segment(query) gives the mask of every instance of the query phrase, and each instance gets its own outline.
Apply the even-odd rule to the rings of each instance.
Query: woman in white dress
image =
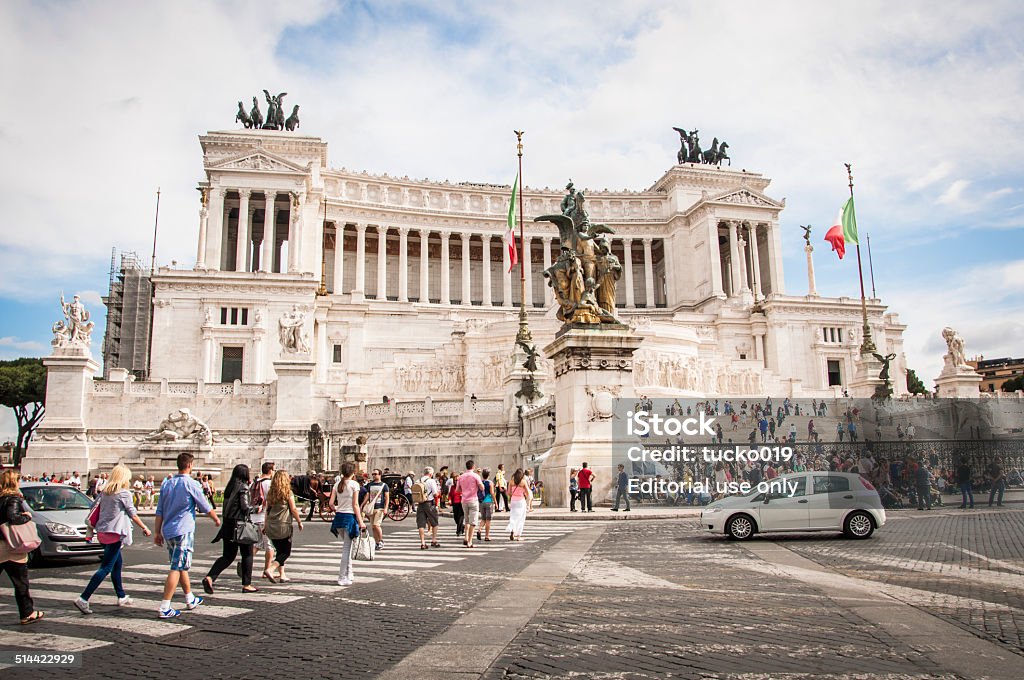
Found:
[[[532,496],[523,470],[519,468],[514,473],[509,485],[510,515],[507,530],[510,534],[510,540],[519,540],[523,532],[527,512],[531,510]]]

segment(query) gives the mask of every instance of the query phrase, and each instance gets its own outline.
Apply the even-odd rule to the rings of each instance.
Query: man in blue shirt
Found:
[[[166,542],[170,560],[170,570],[166,580],[158,617],[167,619],[179,616],[180,611],[171,607],[171,600],[179,582],[185,595],[187,608],[192,610],[204,601],[192,593],[188,576],[194,544],[195,512],[197,507],[219,526],[220,521],[215,511],[207,500],[199,483],[191,477],[194,455],[183,451],[177,458],[178,475],[163,481],[155,514],[154,544],[161,546]]]

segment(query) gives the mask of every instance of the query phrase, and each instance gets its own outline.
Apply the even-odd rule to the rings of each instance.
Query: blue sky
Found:
[[[821,238],[847,194],[844,161],[854,164],[860,232],[871,234],[878,294],[905,321],[908,362],[928,383],[941,369],[941,326],[954,325],[966,339],[968,355],[1024,355],[1024,175],[1019,159],[1024,156],[1024,7],[1014,2],[939,3],[919,2],[679,2],[648,0],[621,3],[253,2],[7,2],[0,6],[0,57],[21,67],[0,72],[8,96],[0,106],[0,181],[0,358],[46,354],[60,291],[81,294],[101,324],[111,248],[137,252],[148,261],[156,188],[162,189],[158,262],[192,265],[197,228],[196,182],[203,176],[197,134],[232,127],[236,102],[265,89],[288,92],[286,104],[301,104],[302,131],[329,142],[331,166],[402,176],[508,183],[514,173],[514,129],[526,129],[525,177],[527,185],[561,187],[568,177],[589,188],[646,189],[674,162],[677,125],[729,140],[734,164],[773,178],[768,194],[788,201],[782,216],[787,293],[807,291],[799,224],[814,224],[819,293],[857,296],[854,263],[836,261]],[[0,436],[11,429],[9,416],[2,414]]]

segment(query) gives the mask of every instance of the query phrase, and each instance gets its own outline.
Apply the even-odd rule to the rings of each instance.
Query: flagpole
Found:
[[[873,272],[873,263],[871,250],[870,243],[870,234],[866,234],[867,246],[869,261],[869,268],[871,281],[872,293],[872,298],[877,300],[877,297]]]
[[[523,148],[522,139],[524,132],[516,130],[518,163],[519,206],[520,247],[519,252],[521,300],[520,301],[519,328],[517,333],[516,342],[532,343],[532,336],[528,326],[528,318],[525,304],[526,290],[525,267],[525,251],[523,205],[523,192],[524,184],[522,174],[522,166]]]
[[[862,262],[859,245],[859,239],[858,237],[856,247],[861,297],[862,316],[863,328],[862,326],[863,338],[861,349],[861,355],[871,354],[875,352],[876,348],[872,340],[870,328],[868,322],[865,291],[862,268]],[[852,166],[848,163],[844,163],[848,173],[849,188],[851,200],[854,196],[852,174]]]

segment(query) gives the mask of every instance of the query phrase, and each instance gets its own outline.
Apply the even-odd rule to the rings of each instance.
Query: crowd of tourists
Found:
[[[176,458],[177,475],[169,475],[159,487],[152,529],[140,518],[137,488],[141,477],[134,479],[128,466],[120,464],[101,476],[87,520],[88,538],[104,546],[100,565],[72,604],[84,615],[94,614],[89,599],[109,577],[120,608],[135,604],[123,584],[123,548],[133,544],[134,527],[167,549],[169,566],[158,610],[161,620],[179,617],[182,608],[196,609],[205,599],[194,591],[191,572],[197,514],[206,514],[218,529],[212,541],[221,543],[222,552],[199,582],[205,596],[215,594],[223,573],[234,564],[242,593],[257,593],[260,589],[253,583],[255,558],[262,552],[262,578],[271,583],[289,583],[286,566],[292,550],[294,530],[303,531],[304,524],[296,502],[290,474],[265,461],[254,480],[247,464],[235,465],[223,492],[223,503],[219,514],[213,503],[214,491],[209,477],[192,475],[193,455],[184,452]],[[456,535],[467,550],[476,547],[476,541],[491,542],[494,515],[503,504],[510,517],[504,529],[510,541],[519,541],[524,531],[526,517],[532,506],[531,485],[525,472],[517,468],[508,479],[501,464],[494,475],[487,468],[480,470],[469,460],[462,472],[425,468],[420,476],[409,474],[400,488],[415,508],[421,550],[442,547],[438,531],[440,508],[450,507],[456,520]],[[337,584],[343,587],[353,584],[353,542],[363,536],[371,538],[376,550],[386,549],[382,522],[393,491],[383,479],[386,471],[374,469],[359,483],[355,463],[345,462],[331,488],[328,505],[334,513],[331,530],[342,542]],[[13,469],[0,474],[0,528],[6,528],[0,540],[0,570],[6,572],[13,583],[22,625],[43,619],[44,613],[35,609],[29,589],[28,552],[13,548],[6,539],[10,528],[30,525],[33,515],[20,490],[21,476]],[[177,608],[171,602],[180,588],[185,602]],[[46,476],[45,482],[65,481]],[[146,487],[142,479],[143,502]]]

